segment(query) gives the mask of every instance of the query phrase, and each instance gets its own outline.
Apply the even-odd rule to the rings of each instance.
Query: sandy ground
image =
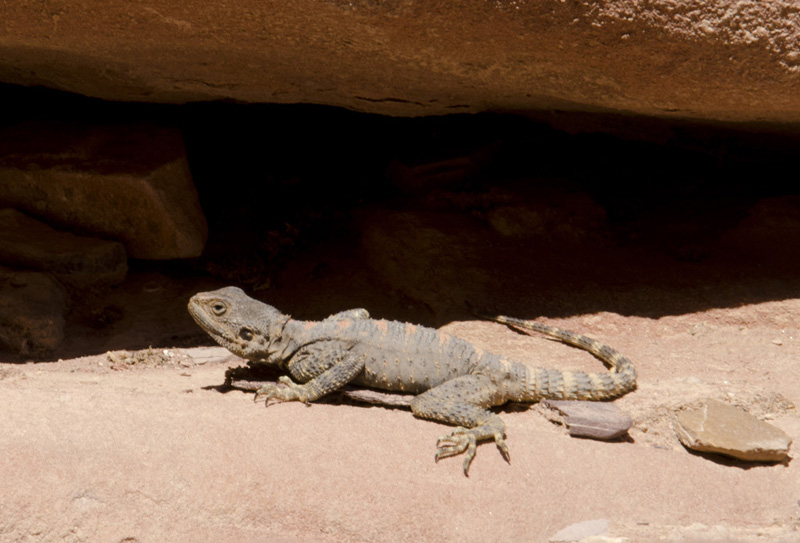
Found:
[[[449,430],[444,426],[414,418],[408,411],[333,402],[270,405],[253,404],[251,394],[221,389],[226,368],[241,364],[219,347],[174,348],[178,345],[212,345],[185,313],[185,301],[192,292],[212,286],[157,272],[134,272],[110,302],[124,309],[124,319],[105,333],[82,336],[73,327],[63,351],[47,363],[0,363],[0,541],[323,541],[548,541],[564,528],[583,521],[608,520],[608,528],[591,541],[800,541],[800,467],[796,459],[780,464],[751,466],[687,452],[677,441],[670,426],[673,410],[711,397],[734,403],[787,432],[794,440],[793,458],[800,438],[800,368],[800,281],[791,269],[736,267],[720,260],[696,265],[632,251],[601,255],[510,252],[494,246],[495,261],[484,263],[486,275],[504,277],[495,300],[506,313],[543,321],[599,338],[632,358],[640,375],[638,390],[616,401],[635,420],[629,439],[611,443],[572,438],[534,408],[504,410],[512,462],[507,465],[493,445],[480,446],[468,479],[461,472],[461,458],[433,462],[435,439]],[[553,342],[451,312],[436,300],[426,314],[418,305],[426,293],[410,288],[391,270],[382,270],[395,286],[364,289],[366,267],[329,258],[324,278],[307,280],[318,256],[290,264],[280,288],[259,292],[261,297],[302,317],[318,317],[347,307],[368,306],[373,314],[435,324],[478,345],[536,365],[599,370],[599,363],[588,355]],[[434,282],[424,287],[457,301],[464,293]],[[466,277],[472,272],[446,261]],[[413,278],[416,263],[403,268]],[[451,281],[445,268],[441,282]]]

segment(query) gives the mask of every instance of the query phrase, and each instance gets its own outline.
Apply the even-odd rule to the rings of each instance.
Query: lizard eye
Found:
[[[253,332],[245,328],[244,328],[240,330],[239,334],[240,338],[244,340],[250,342],[253,338]]]
[[[211,307],[212,312],[216,315],[219,316],[223,315],[226,312],[227,308],[225,304],[221,302],[215,302]]]

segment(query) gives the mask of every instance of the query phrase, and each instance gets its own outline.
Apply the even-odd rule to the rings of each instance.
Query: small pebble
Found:
[[[614,404],[606,402],[584,401],[547,400],[543,402],[544,406],[556,411],[563,417],[563,421],[570,435],[574,437],[583,437],[601,440],[612,440],[624,435],[632,425],[632,419]]]

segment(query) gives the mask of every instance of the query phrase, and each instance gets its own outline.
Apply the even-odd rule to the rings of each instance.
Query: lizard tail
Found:
[[[498,315],[490,317],[486,316],[481,317],[501,323],[538,332],[590,353],[610,367],[611,371],[607,373],[590,373],[554,370],[528,367],[525,390],[528,401],[536,401],[543,398],[562,399],[594,400],[607,399],[622,395],[636,388],[637,375],[633,363],[626,357],[613,348],[589,337],[566,330],[533,321]]]

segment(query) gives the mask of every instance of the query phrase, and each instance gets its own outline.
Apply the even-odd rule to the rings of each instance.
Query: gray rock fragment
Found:
[[[36,356],[46,354],[58,347],[64,336],[64,316],[66,309],[66,295],[62,287],[48,275],[40,273],[15,271],[0,266],[0,344],[10,348],[24,356]]]
[[[122,282],[127,272],[127,259],[125,249],[121,243],[80,236],[58,231],[13,209],[1,209],[0,214],[0,262],[18,268],[50,272],[64,285],[82,289],[94,286],[110,286]]]
[[[714,400],[708,400],[702,407],[677,412],[675,422],[675,431],[679,439],[687,448],[698,451],[716,453],[747,461],[762,462],[778,462],[787,458],[789,449],[792,442],[791,438],[778,428],[754,417],[737,407]]]
[[[557,412],[560,416],[559,422],[563,422],[571,436],[578,437],[583,437],[601,440],[612,440],[625,434],[632,425],[632,419],[613,403],[584,401],[544,400],[541,405]]]

